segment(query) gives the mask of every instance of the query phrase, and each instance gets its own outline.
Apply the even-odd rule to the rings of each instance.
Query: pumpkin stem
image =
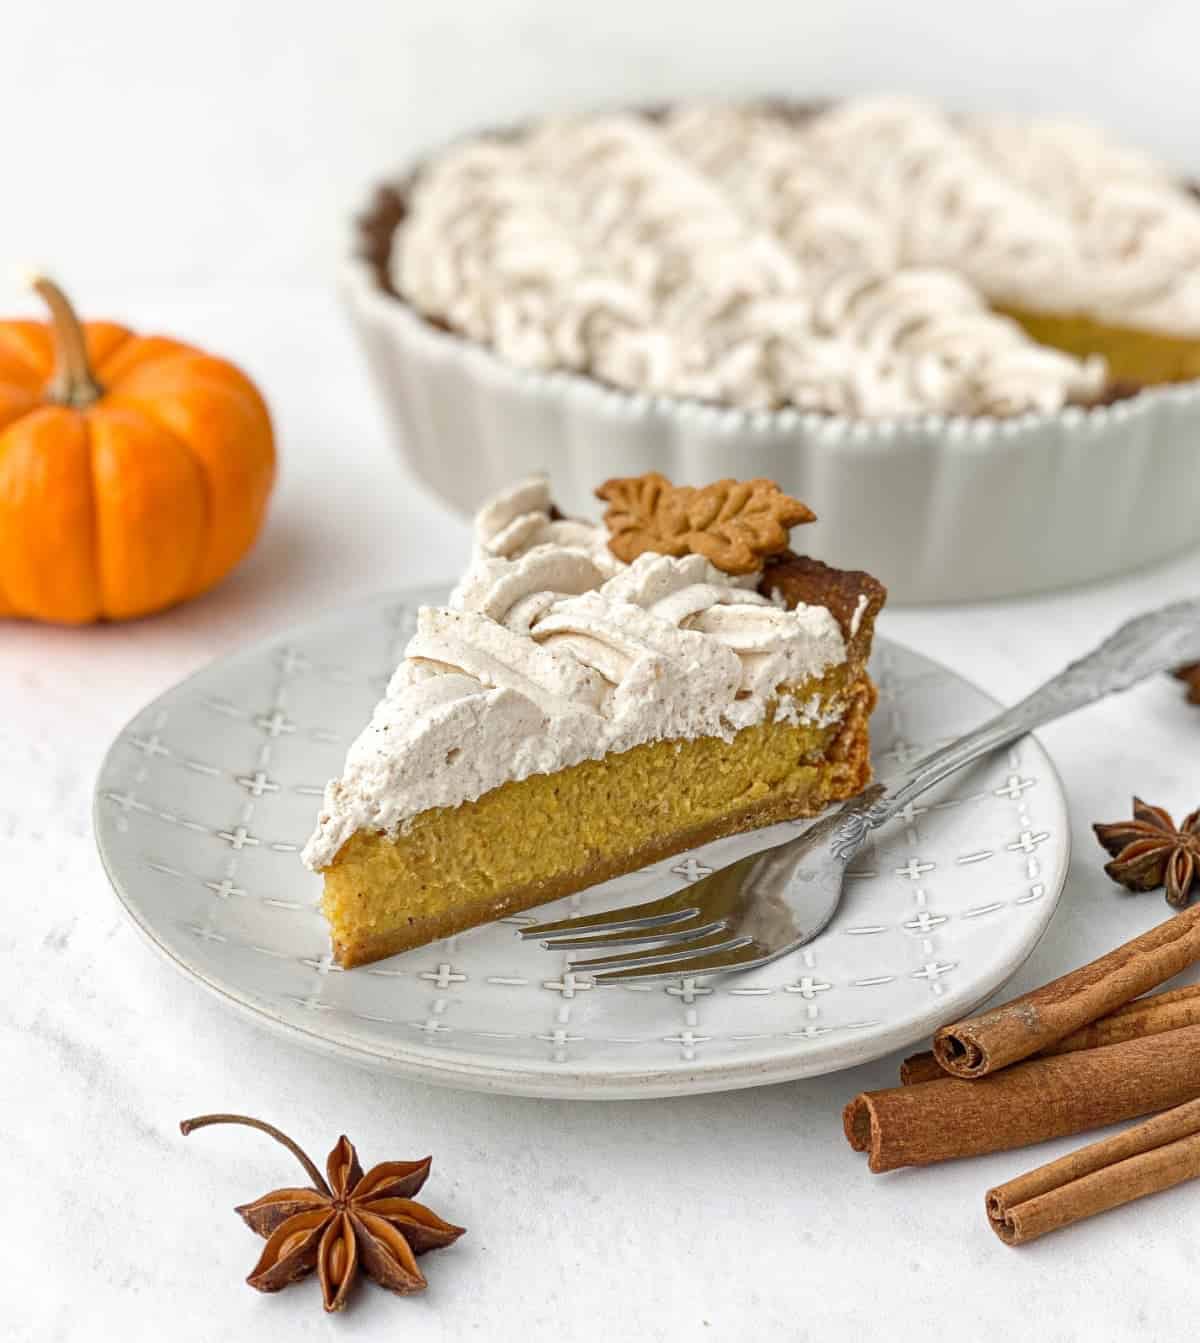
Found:
[[[93,373],[88,356],[83,328],[67,296],[54,282],[37,273],[31,280],[31,288],[43,299],[50,311],[55,348],[55,371],[48,390],[49,397],[58,404],[79,409],[87,408],[103,395],[104,390]]]

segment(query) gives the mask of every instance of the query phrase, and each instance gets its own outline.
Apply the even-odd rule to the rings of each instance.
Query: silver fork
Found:
[[[1200,659],[1200,600],[1179,602],[1127,622],[1090,654],[1070,665],[1028,697],[955,742],[933,752],[887,783],[878,782],[791,841],[745,857],[667,897],[629,907],[521,928],[519,935],[557,952],[600,948],[609,954],[572,962],[570,969],[604,985],[720,974],[759,967],[809,943],[829,924],[841,901],[846,868],[869,835],[928,789],[969,764],[1038,727],[1150,676]]]

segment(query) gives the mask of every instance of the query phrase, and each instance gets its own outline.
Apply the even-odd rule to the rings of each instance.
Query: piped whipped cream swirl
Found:
[[[647,554],[626,566],[608,551],[606,529],[579,521],[551,520],[547,481],[538,477],[518,484],[485,507],[477,517],[474,559],[444,608],[422,608],[405,655],[369,724],[349,750],[343,775],[327,787],[318,826],[303,856],[315,871],[327,866],[347,839],[359,828],[397,834],[406,820],[429,808],[457,806],[501,785],[657,740],[717,736],[729,741],[736,732],[777,712],[794,722],[823,722],[820,704],[799,702],[778,687],[799,685],[845,660],[845,642],[834,616],[822,606],[785,611],[754,591],[755,575],[731,578],[697,555],[679,558]]]
[[[806,134],[820,160],[840,163],[843,186],[890,228],[900,263],[952,267],[991,299],[1040,310],[1087,314],[1111,323],[1200,336],[1200,203],[1175,183],[1165,167],[1086,126],[1056,122],[956,121],[932,103],[913,98],[880,97],[845,101],[813,121]]]

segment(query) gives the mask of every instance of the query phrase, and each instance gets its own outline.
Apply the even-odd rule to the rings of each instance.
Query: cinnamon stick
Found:
[[[1181,972],[1200,958],[1200,905],[1196,905],[1100,958],[1048,984],[978,1016],[942,1028],[934,1035],[933,1052],[942,1068],[960,1078],[979,1078],[1040,1052]]]
[[[989,1191],[984,1201],[992,1230],[1007,1244],[1019,1245],[1083,1219],[1200,1176],[1200,1101],[1191,1101],[1107,1140],[1102,1140]]]
[[[941,1067],[931,1050],[922,1052],[906,1057],[901,1063],[899,1073],[900,1086],[909,1086],[946,1079],[950,1076]]]
[[[1200,1024],[1149,1037],[1028,1061],[979,1080],[948,1078],[860,1094],[846,1106],[843,1117],[847,1139],[855,1150],[868,1152],[870,1170],[876,1172],[1010,1149],[1101,1127],[1162,1110],[1200,1097]]]
[[[1046,1057],[1153,1035],[1187,1025],[1200,1024],[1200,985],[1194,985],[1137,999],[1042,1050],[1032,1057]],[[900,1079],[902,1086],[948,1077],[931,1050],[907,1057],[901,1064]]]

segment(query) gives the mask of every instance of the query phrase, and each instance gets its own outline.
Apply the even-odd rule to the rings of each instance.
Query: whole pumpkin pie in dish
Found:
[[[467,514],[507,482],[548,466],[556,500],[570,512],[587,512],[597,480],[651,469],[692,486],[723,476],[767,477],[801,498],[820,482],[821,518],[810,544],[832,564],[888,575],[894,602],[960,601],[1022,594],[1088,582],[1158,562],[1200,542],[1200,480],[1188,456],[1200,430],[1200,199],[1172,169],[1090,127],[948,111],[924,99],[874,95],[805,106],[773,100],[677,103],[654,110],[589,110],[462,138],[382,183],[358,219],[343,290],[404,460],[440,498]]]
[[[330,784],[304,861],[324,876],[324,906],[338,963],[353,967],[561,896],[718,837],[820,812],[828,803],[854,795],[870,781],[868,721],[876,696],[865,666],[885,589],[868,574],[833,570],[788,550],[788,529],[813,515],[769,481],[722,481],[700,489],[678,488],[655,474],[607,483],[597,492],[608,504],[605,525],[561,517],[553,507],[545,478],[522,481],[486,505],[476,519],[475,557],[444,608],[423,608],[406,654],[366,729],[349,750],[344,775]]]
[[[773,102],[675,104],[652,114],[610,111],[544,119],[513,132],[469,137],[427,160],[405,186],[383,193],[364,225],[365,248],[387,290],[436,325],[489,348],[518,369],[576,372],[617,388],[753,410],[791,407],[868,420],[931,413],[1003,417],[1103,402],[1155,384],[1200,378],[1200,201],[1162,165],[1086,125],[958,117],[923,99],[870,95],[810,108]]]

